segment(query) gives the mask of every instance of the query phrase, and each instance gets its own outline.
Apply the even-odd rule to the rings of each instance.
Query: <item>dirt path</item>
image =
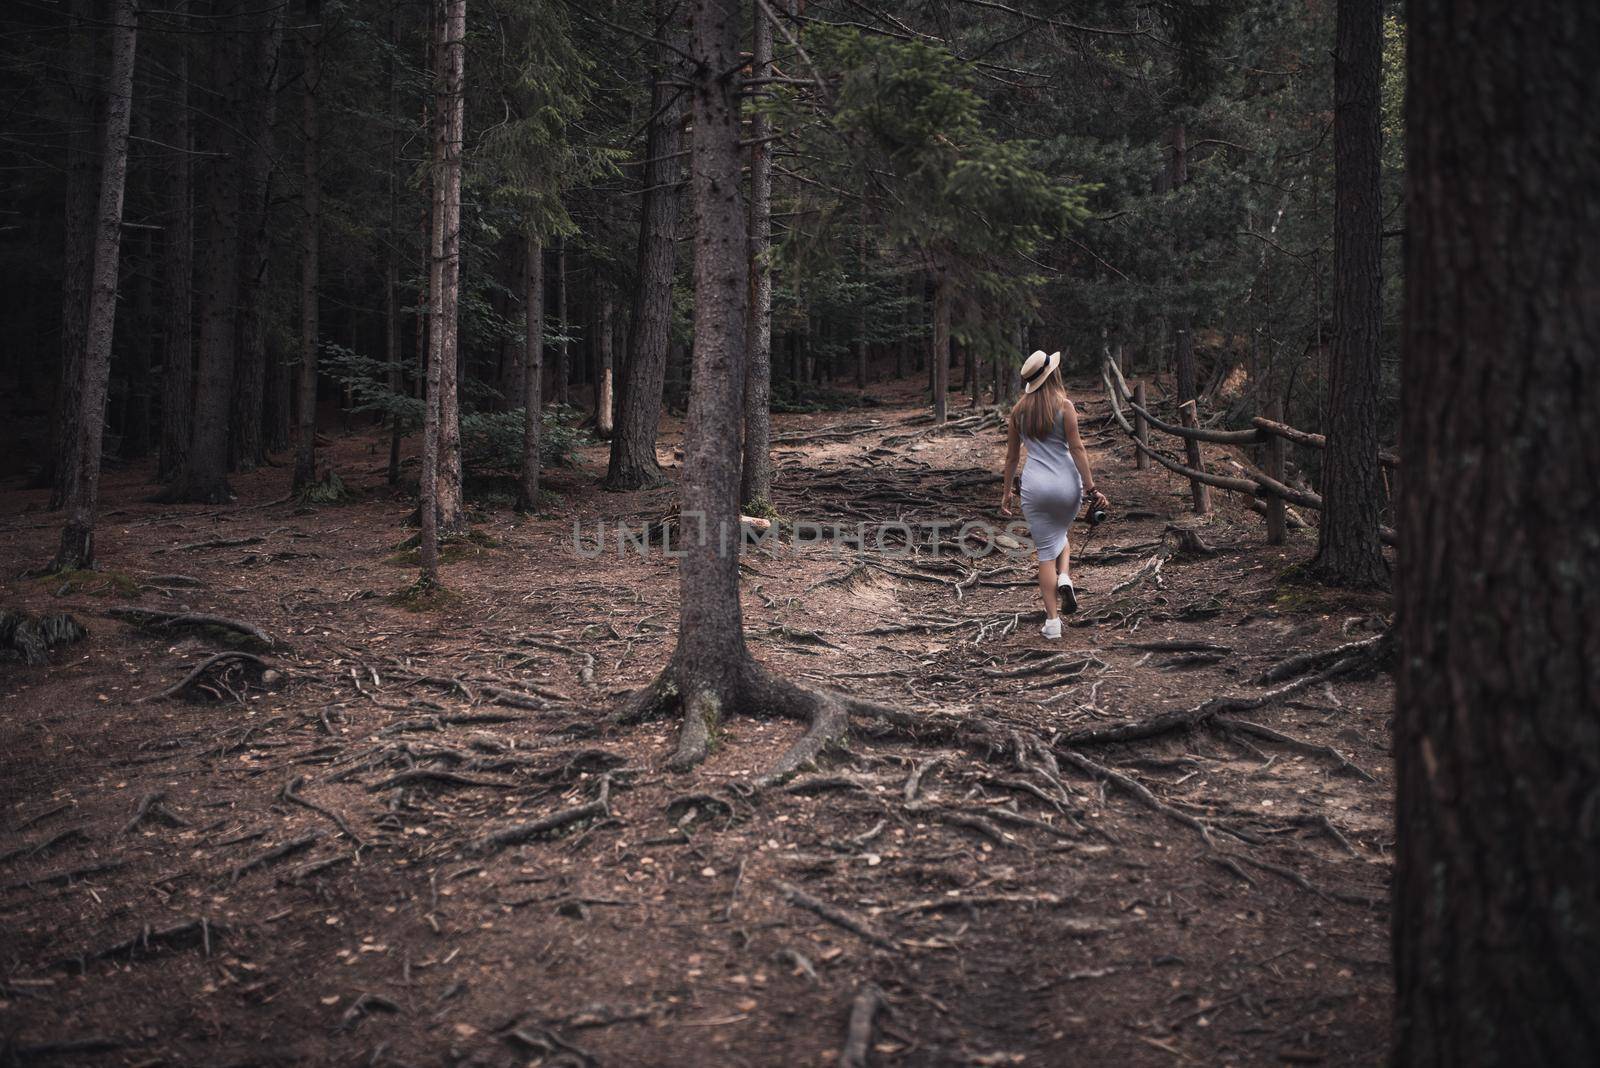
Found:
[[[143,504],[145,470],[112,477],[100,553],[120,574],[74,583],[8,578],[0,605],[71,610],[92,632],[48,668],[0,667],[0,1039],[18,1060],[69,1064],[837,1064],[853,1004],[881,991],[867,1056],[878,1065],[1373,1063],[1387,1045],[1388,680],[1339,674],[1254,708],[1192,710],[1215,696],[1261,697],[1257,675],[1286,656],[1369,637],[1386,603],[1332,598],[1281,578],[1308,543],[1268,551],[1257,518],[1231,503],[1192,529],[1213,553],[1172,552],[1187,490],[1163,474],[1140,472],[1089,403],[1092,453],[1120,517],[1075,551],[1084,607],[1060,644],[1044,641],[1025,559],[836,554],[824,543],[751,554],[746,567],[745,624],[757,656],[793,676],[872,698],[923,718],[926,730],[862,731],[826,768],[759,795],[742,786],[796,737],[795,724],[732,718],[706,766],[687,776],[663,772],[673,725],[607,729],[602,710],[661,667],[677,612],[672,559],[576,552],[573,519],[641,522],[670,512],[672,489],[617,496],[597,492],[598,447],[551,481],[560,499],[537,521],[491,510],[445,572],[458,602],[417,615],[387,599],[411,578],[397,552],[409,503],[386,492],[374,440],[342,438],[334,448],[339,473],[368,494],[357,503],[308,509],[280,500],[283,471],[241,476],[237,506],[213,511]],[[994,427],[932,434],[909,405],[780,419],[778,511],[809,524],[994,520],[1003,439]],[[148,700],[232,640],[215,630],[143,629],[106,613],[133,605],[233,616],[266,629],[277,645],[255,652],[287,681],[264,688],[249,662],[236,660],[209,692]],[[56,517],[22,513],[39,495],[5,491],[5,575],[47,558]]]

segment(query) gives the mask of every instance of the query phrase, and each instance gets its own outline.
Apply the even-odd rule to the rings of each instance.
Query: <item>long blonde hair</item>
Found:
[[[1011,409],[1010,418],[1023,435],[1041,440],[1046,439],[1054,433],[1057,418],[1069,402],[1058,366],[1047,377],[1039,388],[1020,397]]]

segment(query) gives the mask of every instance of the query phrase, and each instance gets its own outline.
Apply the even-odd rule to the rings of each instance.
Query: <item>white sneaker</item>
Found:
[[[1060,618],[1047,619],[1041,629],[1041,633],[1046,639],[1053,640],[1059,640],[1062,636],[1062,626]]]
[[[1060,611],[1066,614],[1072,614],[1076,612],[1078,604],[1074,586],[1069,577],[1061,576],[1058,580],[1057,591]]]

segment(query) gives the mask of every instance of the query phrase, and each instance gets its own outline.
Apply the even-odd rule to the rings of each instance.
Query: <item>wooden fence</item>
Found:
[[[1289,525],[1306,525],[1290,510],[1290,505],[1320,511],[1323,499],[1316,493],[1291,487],[1284,482],[1284,442],[1322,449],[1327,445],[1323,435],[1304,432],[1282,422],[1280,418],[1254,417],[1250,429],[1226,430],[1200,427],[1193,400],[1180,406],[1181,425],[1162,420],[1149,411],[1143,382],[1132,390],[1115,362],[1107,359],[1101,370],[1112,414],[1136,447],[1139,467],[1147,469],[1150,459],[1191,480],[1195,512],[1209,511],[1209,486],[1249,496],[1252,508],[1266,516],[1269,544],[1282,544]],[[1230,445],[1266,445],[1265,471],[1228,457],[1238,474],[1234,476],[1206,472],[1199,448],[1202,443]],[[1183,441],[1186,464],[1170,459],[1149,444],[1152,429]],[[1379,452],[1380,463],[1388,468],[1399,467],[1399,457],[1386,450]],[[1386,544],[1395,545],[1396,536],[1393,528],[1380,527],[1380,536]],[[1124,412],[1124,404],[1132,413],[1132,422]]]

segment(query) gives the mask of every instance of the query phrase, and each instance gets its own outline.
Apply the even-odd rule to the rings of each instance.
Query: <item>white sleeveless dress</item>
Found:
[[[1075,521],[1082,502],[1083,488],[1081,476],[1069,452],[1064,432],[1064,414],[1057,413],[1052,434],[1041,440],[1023,433],[1021,439],[1026,448],[1027,456],[1021,478],[1021,506],[1040,561],[1052,560],[1059,556],[1066,543],[1071,524]]]

